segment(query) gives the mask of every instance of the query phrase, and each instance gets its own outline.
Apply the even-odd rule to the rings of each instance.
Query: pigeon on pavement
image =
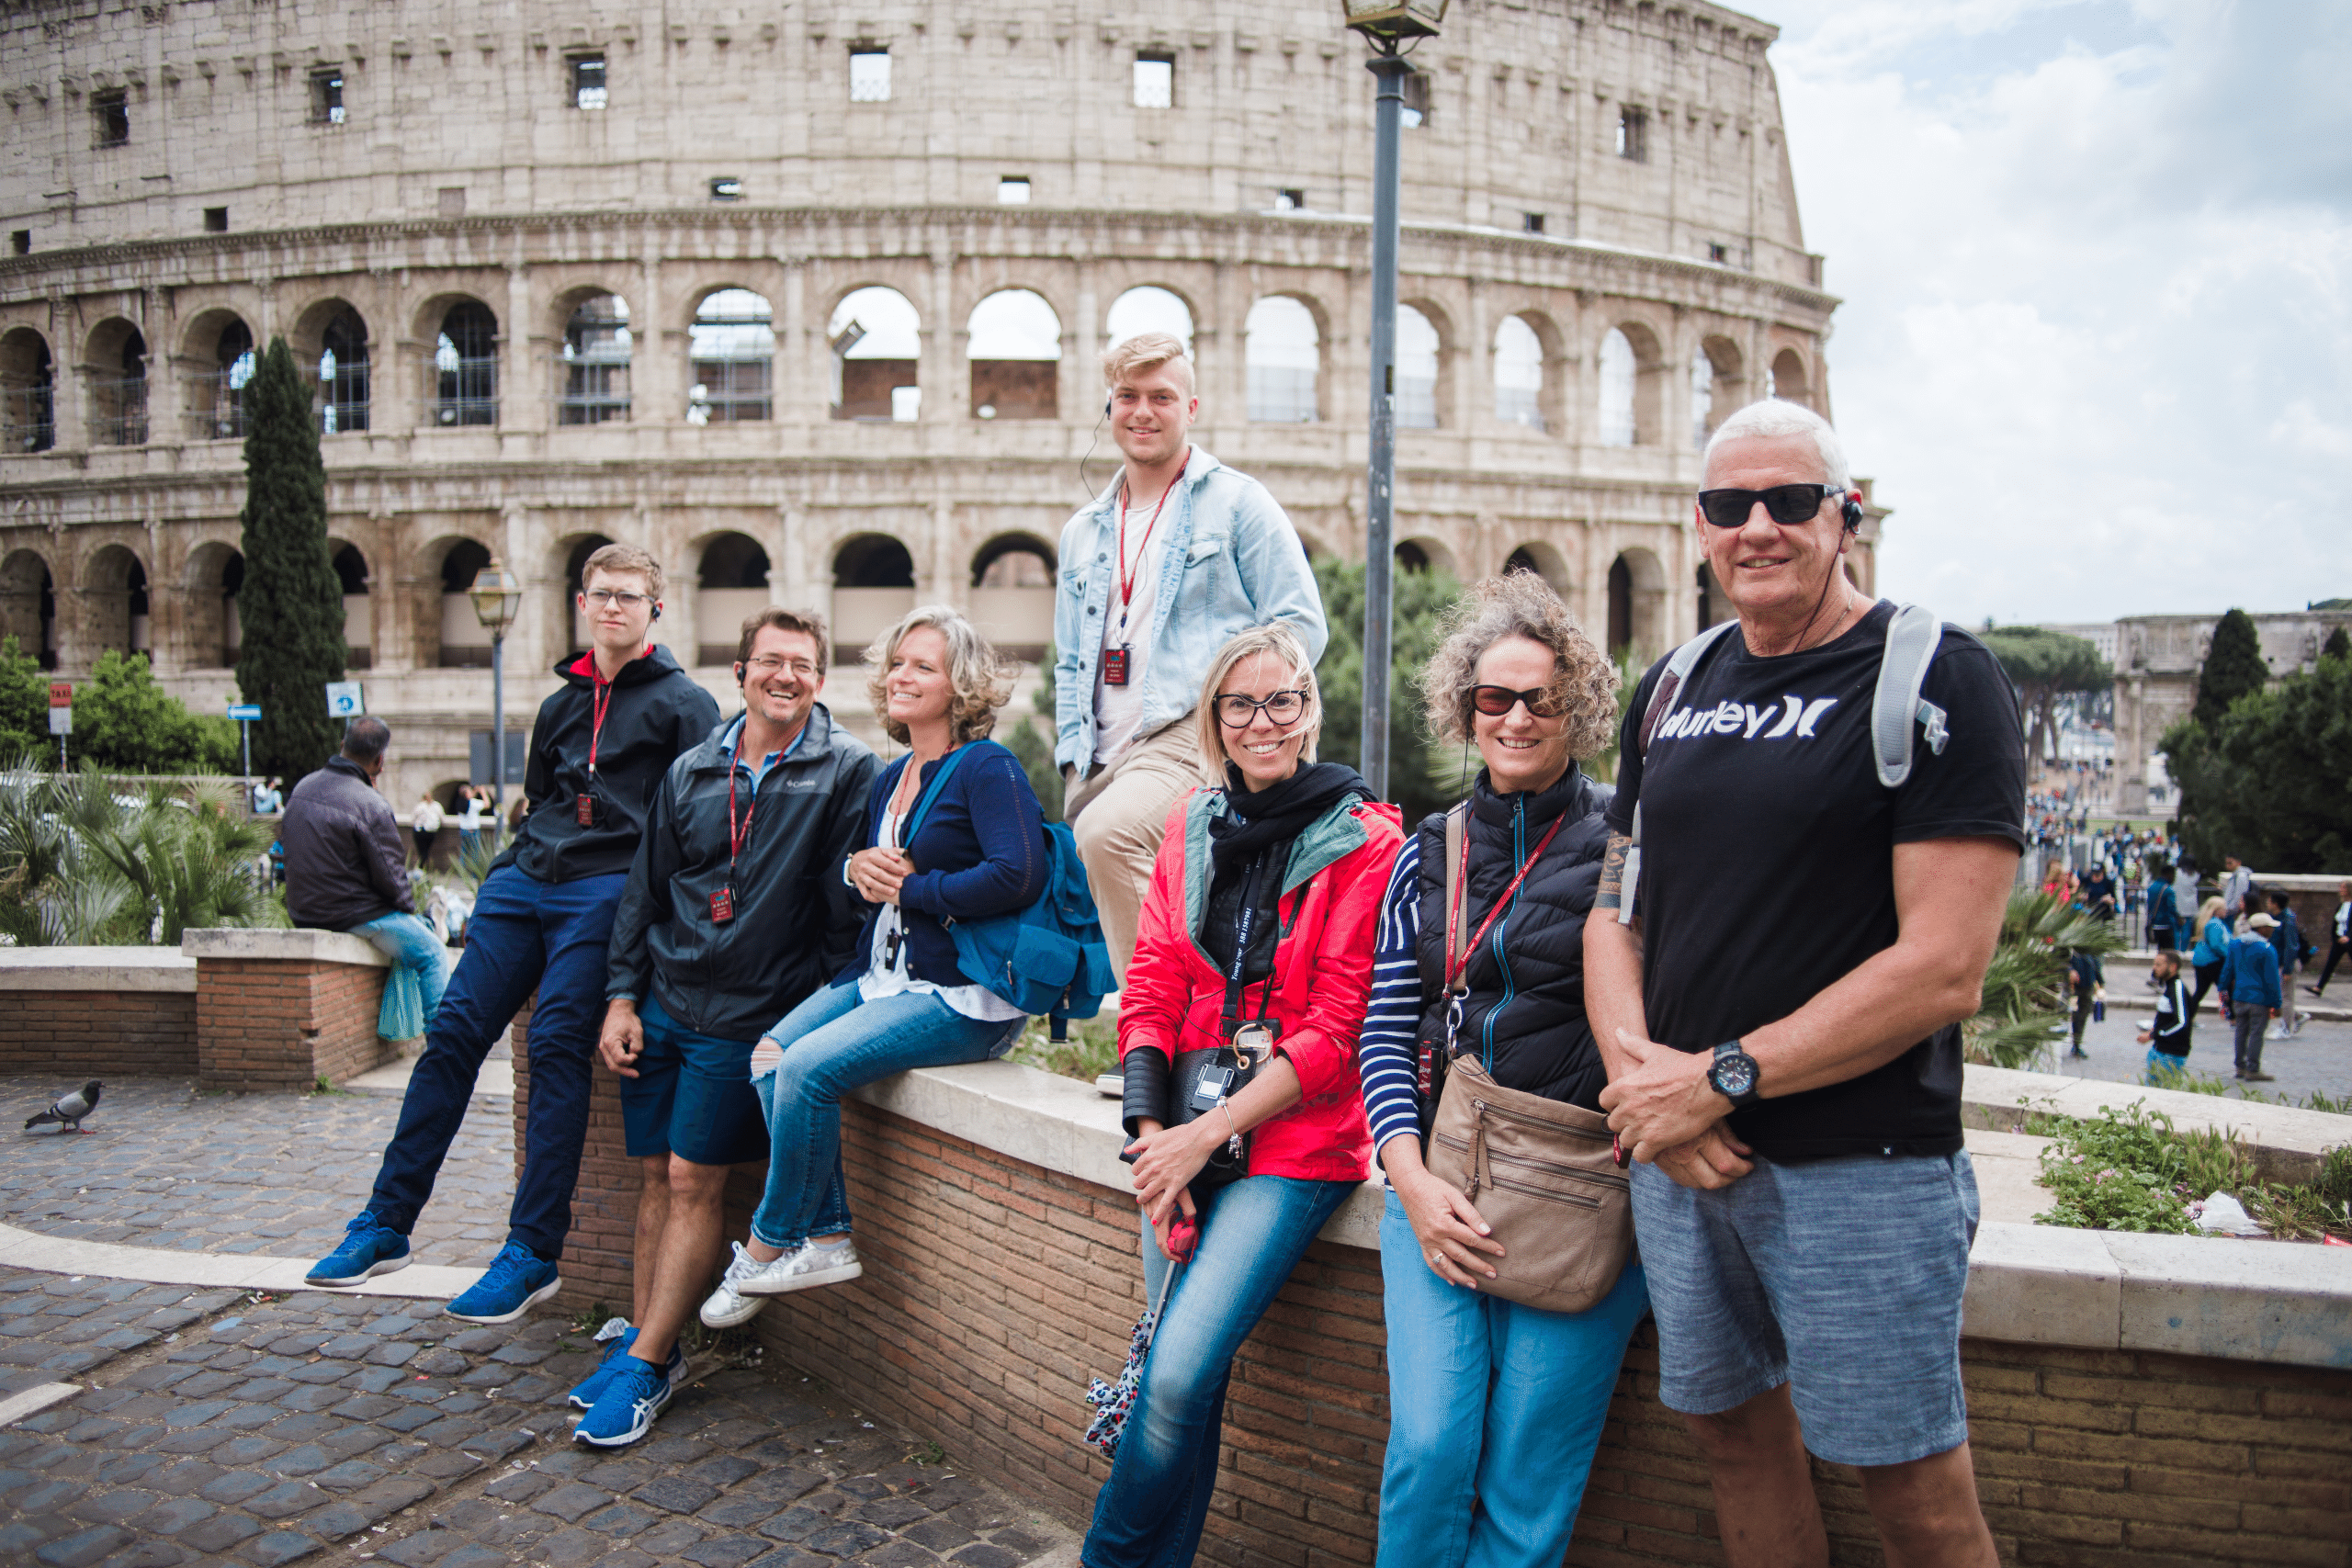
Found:
[[[42,1112],[28,1119],[24,1127],[28,1131],[40,1125],[54,1122],[61,1125],[61,1131],[78,1133],[89,1131],[79,1126],[82,1119],[91,1113],[98,1103],[102,1090],[102,1082],[94,1079],[87,1082],[78,1090],[59,1097]]]

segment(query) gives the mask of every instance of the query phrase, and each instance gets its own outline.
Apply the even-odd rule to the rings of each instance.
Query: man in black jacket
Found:
[[[619,1447],[645,1436],[684,1368],[677,1336],[718,1267],[728,1168],[769,1157],[769,1134],[748,1065],[759,1034],[850,964],[865,908],[839,873],[861,836],[879,761],[816,702],[825,682],[827,633],[820,618],[770,606],[744,622],[735,665],[745,712],[674,763],[656,793],[614,928],[606,975],[607,1009],[598,1052],[619,1077],[628,1153],[642,1162],[635,1244],[634,1327],[623,1329],[597,1371],[572,1392],[572,1402],[589,1410],[575,1436],[596,1446]],[[713,1322],[720,1327],[749,1320],[768,1298],[723,1295],[735,1308]]]
[[[395,816],[374,785],[383,770],[390,732],[382,719],[365,716],[352,722],[338,755],[300,781],[285,805],[279,837],[284,848],[288,910],[296,927],[337,931],[365,937],[416,979],[426,1030],[436,1015],[450,974],[446,946],[416,912]]]
[[[564,684],[539,707],[525,774],[528,817],[482,883],[468,927],[468,943],[417,1065],[368,1207],[350,1223],[344,1244],[306,1276],[311,1285],[352,1284],[406,1265],[409,1235],[466,1111],[482,1060],[525,1002],[538,994],[528,1032],[530,1087],[522,1170],[511,1209],[509,1239],[480,1282],[447,1304],[450,1314],[479,1323],[509,1322],[560,1287],[558,1270],[587,1122],[607,943],[652,792],[676,758],[701,742],[719,720],[717,705],[647,633],[661,612],[662,567],[641,548],[611,544],[588,558],[576,604],[592,629],[591,651],[556,670]]]

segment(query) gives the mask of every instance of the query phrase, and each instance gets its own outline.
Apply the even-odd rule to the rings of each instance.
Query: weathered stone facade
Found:
[[[2115,622],[2114,699],[2119,780],[2116,811],[2123,816],[2149,811],[2149,763],[2166,729],[2194,708],[2199,677],[2219,615],[2129,616]],[[2315,669],[2324,639],[2338,626],[2352,627],[2352,611],[2313,611],[2252,615],[2260,649],[2274,679]],[[2163,804],[2168,810],[2177,797]]]
[[[722,694],[736,619],[765,598],[831,610],[844,645],[916,598],[966,604],[1006,642],[1033,649],[1049,635],[1050,564],[1062,521],[1112,473],[1093,367],[1127,289],[1166,289],[1189,313],[1202,378],[1201,446],[1268,482],[1316,551],[1361,552],[1372,83],[1328,5],[1206,0],[1165,21],[1008,0],[882,0],[863,8],[561,7],[532,0],[475,15],[405,0],[355,6],[34,0],[0,15],[0,364],[9,437],[0,465],[0,618],[71,676],[110,647],[147,647],[170,686],[206,711],[230,694],[242,465],[235,394],[242,345],[286,335],[307,367],[339,355],[322,394],[333,530],[371,707],[396,725],[396,800],[466,773],[466,731],[487,719],[486,649],[456,587],[487,550],[522,572],[531,594],[509,645],[510,715],[525,721],[571,635],[566,577],[597,540],[644,543],[673,570],[662,635]],[[1701,429],[1770,390],[1828,410],[1821,259],[1804,251],[1763,24],[1717,6],[1573,0],[1458,0],[1445,37],[1420,49],[1427,118],[1406,134],[1402,289],[1436,338],[1426,423],[1401,432],[1396,535],[1422,559],[1468,574],[1532,563],[1615,642],[1656,652],[1705,615],[1687,516]],[[1251,307],[1274,295],[1301,302],[1314,327],[1306,368],[1266,373],[1304,419],[1252,419]],[[1052,308],[1045,361],[975,357],[974,309],[1001,289],[1028,289]],[[902,295],[912,328],[899,359],[835,344],[842,299],[877,285]],[[719,290],[758,295],[765,328],[708,325]],[[888,99],[852,102],[852,55],[871,56],[888,54]],[[622,302],[628,333],[582,335],[605,295]],[[1871,587],[1875,509],[1854,570]],[[842,679],[827,694],[854,720],[864,705]]]

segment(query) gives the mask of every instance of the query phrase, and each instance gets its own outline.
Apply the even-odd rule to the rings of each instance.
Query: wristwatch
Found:
[[[1761,1098],[1758,1088],[1758,1064],[1743,1048],[1741,1042],[1736,1039],[1717,1045],[1707,1076],[1711,1087],[1732,1101],[1735,1108],[1750,1105]]]

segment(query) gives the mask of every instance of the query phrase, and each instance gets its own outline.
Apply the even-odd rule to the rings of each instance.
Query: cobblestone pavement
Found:
[[[85,1136],[63,1134],[50,1127],[23,1134],[20,1123],[70,1085],[20,1076],[0,1077],[0,1103],[16,1118],[0,1128],[10,1146],[0,1165],[0,1222],[46,1235],[152,1247],[306,1258],[322,1257],[341,1240],[345,1222],[364,1206],[401,1106],[397,1097],[341,1094],[200,1094],[187,1078],[127,1078],[108,1083]],[[512,1099],[479,1095],[473,1100],[413,1237],[421,1260],[457,1267],[486,1265],[504,1239],[513,1184]]]
[[[607,1454],[571,1442],[563,1395],[594,1362],[587,1340],[554,1315],[472,1329],[422,1303],[304,1292],[284,1299],[0,1270],[0,1393],[80,1374],[89,1382],[75,1396],[0,1432],[0,1562],[58,1568],[164,1568],[194,1562],[266,1568],[308,1557],[320,1562],[377,1559],[406,1568],[492,1568],[517,1562],[567,1568],[836,1568],[844,1562],[887,1568],[1016,1568],[1068,1544],[1070,1533],[956,1472],[938,1451],[856,1412],[845,1394],[741,1368],[712,1371],[682,1391],[645,1443]]]
[[[2275,1083],[2242,1086],[2233,1079],[2233,1043],[2230,1024],[2215,1016],[2210,998],[2193,1030],[2188,1063],[2191,1073],[2223,1082],[2231,1098],[2245,1098],[2248,1088],[2268,1099],[2299,1102],[2316,1091],[2338,1099],[2352,1097],[2352,1023],[2312,1020],[2299,1034],[2285,1042],[2265,1042],[2261,1067],[2275,1076]],[[2136,1043],[2136,1032],[2147,1026],[2152,1014],[2147,1009],[2119,1006],[2111,999],[2106,1021],[2087,1025],[2085,1041],[2087,1061],[2066,1057],[2067,1037],[2060,1036],[2041,1070],[2074,1077],[2136,1084],[2144,1069],[2146,1048]],[[2119,992],[2115,970],[2110,967],[2109,998]],[[2140,977],[2130,975],[2122,982],[2136,990]]]

